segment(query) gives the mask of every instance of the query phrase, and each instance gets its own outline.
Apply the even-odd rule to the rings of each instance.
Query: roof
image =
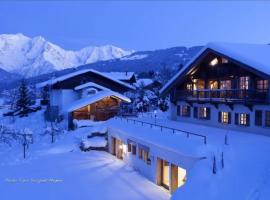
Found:
[[[152,79],[142,78],[143,79],[138,79],[135,85],[138,87],[140,87],[143,83],[144,88],[145,87],[152,84],[154,81]]]
[[[78,75],[90,72],[97,74],[111,80],[127,87],[133,90],[137,89],[136,88],[127,83],[121,81],[112,77],[111,77],[105,73],[99,72],[93,69],[82,69],[84,70],[79,70],[75,72],[70,73],[56,78],[43,82],[36,85],[37,88],[39,88],[43,87],[47,85],[54,85],[55,83],[63,81]]]
[[[212,50],[224,55],[243,64],[248,66],[253,69],[261,72],[270,77],[270,45],[262,44],[247,44],[227,43],[208,43],[204,48],[185,65],[169,82],[165,84],[163,88],[160,91],[161,94],[165,94],[169,90],[179,77],[186,73],[188,70],[196,60],[199,57],[207,50]]]
[[[84,84],[83,84],[75,87],[74,90],[79,90],[89,87],[93,87],[97,88],[101,90],[110,90],[110,89],[100,85],[93,82],[89,82]]]
[[[100,91],[94,95],[83,98],[73,102],[67,106],[65,110],[68,112],[71,112],[75,110],[98,101],[101,100],[106,97],[114,97],[126,102],[129,103],[132,101],[129,98],[123,95],[116,92],[110,91]]]
[[[103,74],[104,74],[115,79],[122,80],[129,80],[135,75],[134,72],[103,72]]]

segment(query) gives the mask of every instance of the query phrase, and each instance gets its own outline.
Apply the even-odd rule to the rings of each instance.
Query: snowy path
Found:
[[[70,200],[82,199],[101,200],[113,199],[150,200],[166,200],[170,198],[169,194],[161,188],[157,186],[140,175],[125,164],[107,153],[94,151],[85,153],[76,152],[70,152],[55,154],[48,154],[24,163],[7,166],[0,166],[0,192],[1,200],[5,200],[26,199],[33,200],[37,199],[42,200],[57,200],[61,199]],[[61,182],[33,183],[41,179],[56,179]]]

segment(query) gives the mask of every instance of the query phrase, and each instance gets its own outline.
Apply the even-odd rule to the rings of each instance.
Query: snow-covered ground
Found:
[[[0,200],[7,200],[27,199],[32,200],[57,200],[64,199],[69,200],[82,199],[91,199],[104,200],[108,199],[155,200],[168,200],[170,196],[168,192],[159,187],[142,176],[124,163],[108,153],[95,151],[83,152],[79,150],[79,142],[93,132],[99,129],[102,130],[105,128],[89,127],[80,128],[75,131],[66,132],[56,138],[56,143],[50,144],[50,136],[41,136],[45,128],[45,123],[42,116],[42,111],[32,114],[26,118],[17,118],[15,122],[17,128],[23,128],[28,127],[33,131],[34,137],[34,144],[30,146],[27,152],[27,157],[24,161],[22,154],[22,146],[18,144],[14,144],[10,147],[0,144]],[[12,122],[8,118],[1,118],[2,124],[8,124]]]
[[[193,123],[185,123],[177,121],[172,121],[167,119],[166,115],[158,113],[156,120],[151,114],[140,116],[139,120],[160,124],[191,132],[202,134],[207,136],[207,144],[201,150],[207,158],[198,162],[187,174],[187,181],[185,185],[177,190],[172,196],[173,200],[179,199],[186,200],[194,199],[221,200],[235,199],[236,200],[265,200],[270,199],[270,142],[270,137],[262,136],[257,133],[252,134],[244,132],[234,131],[201,125]],[[216,163],[217,173],[213,175],[213,157],[216,156]],[[222,151],[224,155],[224,168],[222,168],[221,159]],[[225,135],[228,134],[228,145],[225,145]],[[182,142],[174,141],[177,143],[182,144]],[[188,140],[193,140],[193,136]]]

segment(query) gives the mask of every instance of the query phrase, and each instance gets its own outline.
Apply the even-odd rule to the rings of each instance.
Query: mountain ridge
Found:
[[[4,34],[0,35],[0,68],[8,72],[19,74],[25,77],[31,77],[52,72],[74,67],[81,65],[114,59],[124,57],[134,52],[132,51],[127,51],[120,48],[112,45],[96,46],[89,46],[81,49],[77,51],[66,50],[57,45],[50,42],[41,36],[30,38],[20,33],[16,34]]]

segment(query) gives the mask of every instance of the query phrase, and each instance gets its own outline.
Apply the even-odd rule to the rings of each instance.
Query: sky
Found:
[[[130,50],[149,50],[167,48],[177,46],[186,46],[203,45],[209,42],[269,43],[270,43],[270,1],[246,1],[226,1],[222,2],[214,1],[138,1],[71,1],[59,1],[55,2],[51,1],[24,1],[20,2],[12,1],[8,1],[0,2],[0,34],[7,34],[22,33],[27,36],[32,37],[41,35],[48,40],[66,49],[77,50],[87,46],[97,45],[96,46],[109,44]]]

